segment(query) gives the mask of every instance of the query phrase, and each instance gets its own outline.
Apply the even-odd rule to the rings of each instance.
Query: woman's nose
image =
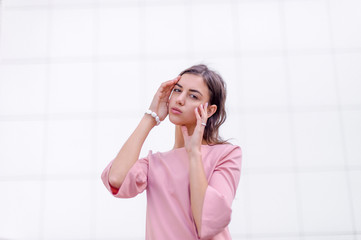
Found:
[[[176,103],[180,105],[184,105],[185,98],[184,94],[179,94],[176,99]]]

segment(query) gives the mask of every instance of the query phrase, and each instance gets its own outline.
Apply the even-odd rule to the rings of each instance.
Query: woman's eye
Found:
[[[191,94],[190,95],[191,98],[197,99],[199,98],[195,95]],[[181,90],[179,89],[174,89],[174,92],[181,92]]]

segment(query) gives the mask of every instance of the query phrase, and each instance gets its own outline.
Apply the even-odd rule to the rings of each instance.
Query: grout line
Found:
[[[2,64],[2,56],[1,58],[2,52],[2,32],[3,28],[2,30],[3,24],[2,26],[3,22],[3,5],[2,0],[0,0],[0,63],[1,65]],[[2,66],[0,65],[0,67]]]
[[[99,97],[98,92],[100,80],[99,75],[99,46],[100,24],[100,0],[95,3],[97,7],[93,9],[93,41],[93,60],[92,65],[93,77],[92,81],[93,93],[93,107],[94,117],[92,120],[93,125],[91,131],[92,139],[91,143],[92,147],[91,170],[92,176],[96,176],[97,171],[98,147],[97,149],[98,144],[99,112]],[[90,216],[90,224],[89,235],[96,239],[97,229],[97,197],[90,197],[90,210],[89,208]],[[100,176],[89,180],[90,187],[90,196],[97,196],[97,191],[96,182],[100,180]]]
[[[346,143],[345,131],[344,127],[345,123],[343,116],[343,107],[341,101],[339,72],[338,71],[336,60],[336,55],[333,50],[331,54],[333,65],[333,69],[334,81],[336,88],[336,95],[338,106],[337,104],[338,110],[337,108],[339,122],[341,141],[341,145],[344,161],[344,172],[346,180],[347,189],[347,193],[349,202],[348,204],[350,212],[353,232],[354,236],[354,240],[357,240],[356,234],[357,230],[356,224],[355,207],[353,201],[353,195],[351,185],[351,177],[349,173],[349,167],[347,150]],[[330,0],[326,0],[326,6],[328,15],[329,29],[330,29],[329,34],[330,39],[333,47],[335,46],[332,21],[331,16],[331,11]]]
[[[158,60],[169,59],[190,58],[189,54],[192,53],[192,58],[194,54],[193,45],[193,41],[191,39],[187,45],[191,45],[192,50],[183,54],[162,53],[156,54],[151,54],[143,53],[139,54],[109,55],[98,55],[98,62],[119,62],[133,60],[138,60],[145,56],[147,59]],[[231,52],[232,51],[221,53],[198,52],[197,54],[207,56],[212,53],[212,58],[230,58],[236,59],[244,57],[275,57],[284,56],[284,52],[279,50],[258,51],[252,50],[240,50],[240,52],[235,51]],[[307,56],[311,55],[350,54],[361,53],[361,48],[339,48],[337,49],[291,49],[287,50],[288,56]],[[14,65],[19,64],[19,65],[26,64],[43,64],[48,61],[48,57],[44,58],[5,58],[1,59],[2,64]],[[76,56],[56,57],[51,57],[52,63],[91,63],[93,58],[92,56]],[[142,32],[141,35],[145,35]]]
[[[52,8],[61,9],[86,9],[91,8],[98,7],[102,9],[105,8],[109,8],[129,6],[137,6],[138,2],[130,0],[128,1],[120,1],[116,2],[116,1],[104,3],[98,5],[96,2],[92,3],[84,3],[62,4],[53,4]],[[7,10],[32,10],[45,9],[50,7],[46,4],[40,4],[26,5],[22,5],[24,6],[19,5],[7,6],[4,8]],[[147,2],[147,5],[152,6],[169,6],[180,5],[184,3],[182,0],[176,1],[158,0],[160,1],[151,1]],[[216,4],[214,5],[220,4],[220,0],[198,0],[196,1],[192,0],[194,4],[201,5],[207,5]],[[269,2],[269,0],[242,0],[242,2],[247,2],[251,3],[258,2],[256,3],[263,2]],[[298,0],[287,0],[290,1],[300,1]],[[311,2],[312,0],[306,0]]]
[[[303,208],[302,207],[302,195],[300,189],[299,176],[298,171],[299,167],[297,164],[297,153],[295,137],[295,132],[294,111],[292,107],[292,96],[290,84],[291,80],[291,75],[289,63],[289,53],[287,44],[286,25],[285,1],[283,0],[278,0],[281,27],[282,41],[282,46],[284,54],[283,58],[284,60],[285,73],[286,87],[287,91],[286,92],[287,104],[289,119],[290,130],[291,152],[293,166],[295,190],[295,194],[296,198],[295,200],[297,208],[297,220],[299,235],[300,239],[303,239],[305,234],[304,225],[302,217]]]
[[[55,121],[53,120],[59,121],[64,120],[62,121],[75,120],[86,120],[93,119],[97,118],[108,119],[124,118],[124,114],[126,114],[131,117],[138,116],[139,112],[138,112],[134,110],[126,110],[128,111],[108,112],[101,112],[101,115],[95,113],[95,112],[72,113],[68,113],[48,114],[49,115],[41,114],[29,114],[7,115],[0,115],[0,121],[31,121],[48,120]]]
[[[185,22],[187,33],[186,37],[187,35],[186,41],[187,39],[186,45],[187,49],[186,56],[187,62],[192,62],[194,58],[194,40],[193,42],[194,37],[193,24],[192,26],[193,18],[193,9],[192,0],[185,0],[185,4],[184,2],[185,7],[185,11],[186,23]]]
[[[44,228],[45,220],[46,194],[46,185],[47,177],[46,173],[47,171],[48,149],[48,140],[49,120],[50,92],[51,70],[51,38],[52,16],[52,11],[49,7],[47,18],[48,18],[47,25],[47,34],[46,57],[46,67],[45,92],[45,99],[44,114],[42,118],[44,120],[43,145],[43,161],[41,179],[41,195],[40,200],[41,204],[40,205],[41,207],[39,217],[40,215],[39,224],[39,239],[45,239],[45,226]]]
[[[54,4],[50,7],[47,5],[37,4],[39,5],[8,6],[4,8],[8,11],[15,10],[30,10],[28,11],[37,10],[45,10],[49,8],[55,9],[66,10],[82,10],[95,8],[102,9],[110,9],[126,7],[134,7],[139,8],[139,3],[144,0],[136,0],[134,1],[127,1],[129,2],[121,1],[117,2],[101,3],[101,4],[96,2],[92,3],[87,3],[65,4]],[[149,6],[176,6],[184,3],[181,1],[175,2],[171,1],[155,2],[149,2],[143,1]],[[212,4],[217,4],[217,0],[213,0],[216,2],[206,2]]]
[[[236,0],[231,0],[231,11],[233,24],[234,42],[234,49],[233,54],[235,58],[239,57],[241,55],[237,54],[241,52],[241,44],[240,46],[241,40],[241,36],[240,27],[239,20],[240,22],[238,15],[239,17],[238,6],[238,1]]]
[[[138,61],[140,62],[139,66],[139,70],[140,74],[139,75],[140,79],[138,79],[140,86],[147,86],[147,66],[146,68],[147,62],[147,56],[146,52],[147,48],[146,41],[147,41],[146,36],[146,26],[147,28],[146,19],[147,12],[146,10],[147,4],[148,4],[146,0],[140,0],[138,1],[139,19],[139,32],[140,42],[139,40],[140,48],[140,53],[138,56]],[[146,87],[142,87],[140,91],[141,91],[141,96],[145,96],[141,99],[143,100],[140,105],[141,106],[149,107],[147,105],[151,103],[146,102],[148,98],[147,97],[148,93]],[[137,114],[139,117],[139,112],[142,111],[147,111],[144,109],[140,109],[142,110],[135,109],[137,110]]]
[[[241,49],[241,34],[239,21],[239,6],[237,0],[231,0],[231,10],[233,26],[234,40],[234,52],[233,50],[235,60],[234,62],[235,72],[236,76],[242,76],[241,74],[242,68],[237,66],[242,66],[242,58]],[[252,217],[251,210],[252,202],[250,196],[251,192],[249,182],[247,182],[242,186],[244,186],[246,195],[244,197],[244,204],[249,207],[245,207],[245,219],[249,219],[245,223],[245,239],[253,238],[251,233],[252,227]],[[243,79],[244,78],[240,77],[238,81],[235,80],[237,89],[240,89],[241,93],[238,95],[236,109],[237,114],[239,118],[243,118],[241,117],[246,114],[244,110],[240,105],[243,101],[244,92],[243,91]],[[243,176],[248,174],[250,169],[244,169],[244,164],[242,160],[241,169],[241,177],[240,181],[244,181]],[[247,142],[247,136],[245,130],[245,135],[242,137],[245,142]],[[243,121],[242,126],[246,130],[246,121]],[[236,235],[233,235],[234,238]]]

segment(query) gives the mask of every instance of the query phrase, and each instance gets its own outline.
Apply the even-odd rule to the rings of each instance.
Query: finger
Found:
[[[181,76],[178,76],[170,81],[172,82],[170,83],[175,84],[180,80]]]
[[[173,87],[164,87],[166,88],[162,88],[160,91],[160,97],[163,98],[169,98],[170,95],[172,91]]]
[[[197,120],[198,120],[202,117],[200,117],[199,108],[201,108],[201,105],[195,108],[195,115]]]
[[[201,110],[202,106],[201,104],[199,107],[195,108],[195,113],[197,121],[197,125],[199,125],[203,122],[202,121],[198,108],[200,108]]]
[[[173,84],[169,86],[168,86],[167,91],[166,89],[164,93],[163,93],[165,97],[169,98],[171,94],[174,89],[176,82],[173,83],[175,84]]]
[[[202,115],[203,119],[207,120],[208,118],[207,110],[208,104],[208,103],[207,101],[204,105],[204,108],[202,110]]]
[[[179,81],[180,77],[179,75],[178,77],[177,77],[173,79],[163,83],[161,86],[161,92],[166,92],[166,94],[170,94],[170,93],[177,82]]]
[[[202,104],[199,106],[200,110],[200,116],[202,119],[207,118],[206,111],[206,106]]]
[[[168,83],[164,82],[161,86],[160,88],[160,92],[163,93],[167,92],[168,91],[173,87],[172,83]]]
[[[174,83],[175,79],[171,79],[173,80],[169,80],[167,81],[162,83],[162,86],[168,86]]]
[[[180,76],[176,77],[176,78],[172,80],[172,84],[169,85],[170,89],[170,91],[171,91],[180,79],[181,76]]]
[[[171,80],[169,80],[167,81],[162,83],[161,85],[162,89],[166,88],[170,86],[173,86],[179,79],[179,77],[177,77]]]
[[[202,123],[206,123],[208,118],[206,111],[208,103],[207,103],[203,106],[202,104],[201,111],[201,121]]]
[[[164,93],[167,98],[169,98],[174,88],[174,86],[172,86],[168,88]]]

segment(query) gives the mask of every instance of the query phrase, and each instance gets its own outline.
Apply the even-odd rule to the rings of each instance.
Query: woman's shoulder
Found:
[[[209,145],[212,151],[219,151],[225,153],[229,153],[234,151],[236,152],[240,152],[242,151],[240,146],[230,143],[223,143],[225,144],[221,144]]]
[[[214,162],[216,165],[229,164],[233,166],[237,166],[236,165],[240,167],[242,160],[242,150],[240,146],[238,145],[232,144],[226,143],[228,144],[219,144],[215,145],[213,149],[207,153],[207,154],[210,159],[210,161]]]

